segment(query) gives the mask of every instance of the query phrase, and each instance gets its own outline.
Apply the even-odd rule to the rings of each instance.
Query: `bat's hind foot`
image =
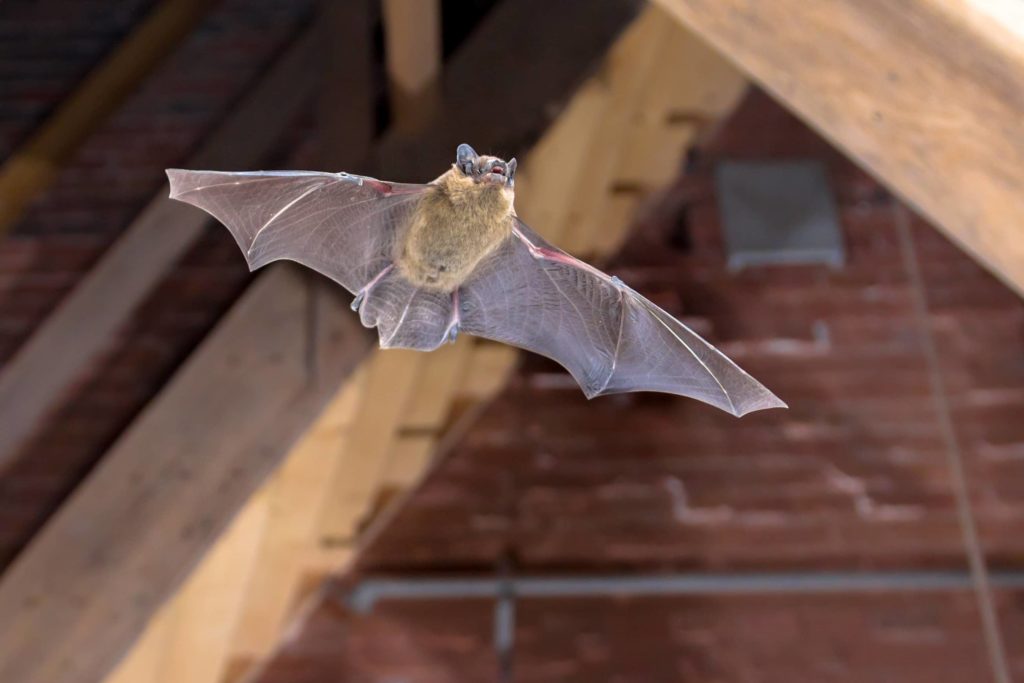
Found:
[[[375,285],[394,268],[393,264],[386,267],[361,289],[357,293],[351,305],[352,310],[358,313],[366,297]]]
[[[352,311],[358,312],[365,298],[365,291],[360,291],[355,297],[352,302],[350,306]]]
[[[445,334],[445,343],[454,343],[457,338],[459,332],[461,319],[460,310],[459,293],[457,289],[452,293],[452,312],[448,328]]]

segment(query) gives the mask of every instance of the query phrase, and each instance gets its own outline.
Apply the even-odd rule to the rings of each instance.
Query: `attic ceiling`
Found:
[[[408,46],[437,53],[408,67],[435,79],[432,106],[401,106],[387,83],[386,11],[370,0],[347,4],[262,0],[128,2],[12,0],[0,8],[0,569],[0,679],[188,683],[367,681],[954,680],[1024,677],[1021,571],[1024,486],[1024,306],[1016,294],[766,93],[773,93],[920,207],[1010,284],[1016,283],[1014,250],[998,247],[1014,209],[1012,167],[998,187],[969,174],[1005,212],[964,222],[962,191],[933,163],[919,189],[887,127],[906,123],[894,116],[857,139],[852,118],[824,121],[820,102],[779,76],[784,61],[806,80],[849,72],[840,56],[815,73],[806,53],[795,67],[763,35],[742,42],[736,28],[774,20],[778,8],[732,7],[732,22],[698,0],[611,1],[583,19],[572,1],[436,2],[440,40]],[[394,176],[437,167],[464,134],[526,152],[517,206],[521,214],[567,249],[593,258],[687,322],[784,398],[791,409],[735,420],[696,403],[659,395],[623,395],[587,402],[556,364],[491,344],[462,344],[435,355],[372,354],[338,297],[316,279],[279,268],[254,281],[223,228],[164,208],[163,168],[196,162],[233,167],[366,167]],[[818,163],[834,196],[845,260],[842,265],[761,265],[730,273],[714,174],[725,163]],[[559,579],[820,574],[954,578],[955,587],[863,593],[851,587],[829,593],[519,598],[385,599],[360,614],[350,598],[375,581]],[[917,0],[895,14],[919,40],[938,25],[963,46],[978,40],[989,75],[1014,62],[1001,35],[966,2],[963,17],[936,12],[937,0]],[[970,512],[993,580],[994,626],[986,621],[968,566],[950,450],[964,462]],[[229,403],[238,362],[268,373],[282,395],[250,402],[266,419],[230,421]],[[1000,94],[1012,76],[972,85],[957,76],[948,85],[962,124],[990,103],[999,121],[1018,101]],[[39,148],[38,138],[81,93],[104,93],[88,118]],[[853,28],[887,41],[874,22],[891,10],[828,0],[815,17],[854,16]],[[120,267],[139,228],[171,240],[141,255],[131,280]],[[201,519],[178,537],[178,505],[159,503],[161,491],[178,491]],[[529,66],[530,79],[490,78],[478,65],[496,59]],[[936,74],[932,53],[884,56]],[[294,324],[265,333],[268,302]],[[967,170],[990,168],[969,144],[958,158]],[[480,118],[473,109],[480,98],[515,116]],[[984,149],[1020,150],[994,126]],[[768,89],[750,88],[722,55],[735,60]],[[321,88],[310,59],[345,88]],[[714,52],[672,17],[683,19],[722,53]],[[1006,647],[1004,676],[992,629]]]

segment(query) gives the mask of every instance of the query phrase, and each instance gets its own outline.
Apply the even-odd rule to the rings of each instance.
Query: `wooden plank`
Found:
[[[460,378],[466,371],[466,363],[472,352],[473,340],[464,335],[453,344],[445,346],[424,357],[420,371],[420,382],[416,392],[410,399],[403,416],[402,427],[407,430],[415,430],[421,432],[435,432],[441,429],[444,425],[452,399],[456,392]]]
[[[16,458],[18,451],[81,373],[101,354],[123,322],[199,236],[209,217],[187,205],[168,201],[164,190],[155,198],[111,248],[0,371],[0,470]],[[317,44],[308,34],[295,43],[190,163],[193,167],[240,168],[250,166],[270,150],[276,138],[292,120],[313,90],[315,79],[310,68]]]
[[[615,183],[621,186],[639,187],[649,191],[662,186],[679,172],[683,152],[708,125],[725,117],[739,102],[747,87],[747,81],[738,70],[691,31],[677,22],[673,22],[666,12],[656,9],[663,22],[669,23],[667,39],[651,72],[649,84],[637,99],[629,130],[617,163]]]
[[[394,127],[404,132],[415,132],[434,119],[440,109],[441,39],[440,0],[382,0],[382,6],[384,19],[386,68],[389,80],[391,112]]]
[[[319,124],[318,131],[321,143],[318,148],[320,168],[334,170],[351,170],[369,154],[376,134],[376,82],[374,76],[375,63],[373,45],[372,0],[319,0],[319,15],[316,27],[320,58],[317,63],[321,73],[320,91],[317,99]]]
[[[321,543],[333,548],[344,548],[350,545],[376,489],[377,483],[385,466],[385,458],[391,439],[405,412],[422,367],[421,362],[426,356],[420,352],[404,350],[395,350],[385,353],[375,353],[370,364],[360,407],[349,434],[342,465],[335,472],[335,480],[330,487],[332,493],[320,518]]]
[[[160,610],[147,626],[144,637],[139,640],[130,652],[112,672],[106,683],[153,683],[158,680],[166,652],[167,633],[170,626],[170,609],[165,608]]]
[[[587,145],[583,163],[586,172],[579,177],[572,191],[573,199],[561,246],[572,253],[583,253],[592,232],[603,228],[605,202],[616,171],[617,164],[638,98],[650,81],[650,74],[659,53],[667,39],[669,26],[657,12],[646,12],[640,17],[634,30],[628,33],[611,56],[605,68],[605,78],[609,92],[610,102],[596,130],[596,138],[606,143]]]
[[[619,248],[642,200],[678,174],[684,152],[708,125],[726,116],[738,103],[747,85],[742,75],[689,30],[673,21],[667,13],[655,6],[651,8],[649,28],[641,43],[648,45],[657,43],[656,59],[649,59],[650,52],[623,50],[613,56],[612,64],[622,64],[627,77],[609,77],[610,97],[616,101],[630,103],[616,119],[605,120],[606,129],[598,138],[611,141],[600,152],[611,166],[602,180],[587,179],[593,188],[582,187],[574,194],[582,204],[570,214],[579,221],[572,226],[574,235],[598,257],[607,256]]]
[[[160,395],[119,440],[95,470],[0,580],[0,679],[30,683],[84,683],[100,680],[117,662],[154,613],[321,408],[369,346],[369,338],[330,285],[279,266],[257,281]],[[295,332],[306,328],[311,300],[320,307],[315,340]],[[313,287],[329,290],[311,298]]]
[[[173,604],[164,636],[164,658],[154,683],[215,682],[221,677],[227,664],[226,647],[239,617],[269,513],[269,498],[265,489],[254,496],[192,574]]]
[[[405,490],[416,484],[421,474],[426,471],[433,458],[435,449],[438,439],[438,434],[422,433],[398,434],[392,445],[392,452],[387,462],[382,476],[381,489],[395,492]]]
[[[493,395],[506,383],[508,377],[518,361],[518,352],[509,346],[493,343],[477,344],[469,362],[469,368],[459,389],[459,396],[477,401],[484,400]]]
[[[722,51],[792,109],[909,202],[1018,293],[1024,293],[1024,244],[1018,227],[1024,223],[1024,137],[1019,133],[1024,110],[1024,32],[999,23],[1009,14],[987,12],[991,2],[953,0],[821,0],[810,4],[794,0],[755,2],[748,0],[658,0],[660,4]]]
[[[269,519],[247,588],[247,596],[237,626],[224,650],[230,666],[226,676],[245,670],[267,652],[280,634],[299,597],[299,591],[313,554],[319,543],[320,535],[318,523],[344,452],[346,437],[360,403],[367,373],[365,361],[293,449],[280,469],[268,483]],[[240,577],[246,570],[240,567],[235,570]]]
[[[585,174],[586,149],[595,136],[611,100],[607,85],[602,78],[593,78],[584,84],[563,113],[552,125],[552,129],[531,152],[518,173],[516,205],[518,213],[537,231],[556,244],[561,244],[573,203],[565,200],[570,188]]]
[[[145,19],[77,88],[40,127],[38,131],[6,160],[0,168],[0,237],[15,223],[31,200],[52,183],[60,166],[78,147],[117,107],[182,39],[215,4],[201,0],[165,0],[155,7]]]
[[[227,664],[224,640],[231,635],[231,626],[237,618],[244,594],[249,588],[246,574],[252,565],[255,548],[264,532],[270,507],[265,493],[258,491],[181,588],[175,600],[165,605],[151,621],[131,651],[106,679],[108,683],[154,683],[184,681],[196,683],[219,680]]]
[[[591,65],[596,65],[611,42],[638,13],[643,4],[637,0],[610,0],[582,5],[575,0],[518,0],[500,3],[485,18],[447,64],[443,76],[444,112],[417,135],[392,135],[376,150],[369,168],[375,174],[395,180],[422,181],[436,176],[454,162],[454,151],[459,143],[468,142],[480,151],[509,156],[526,148],[540,136],[585,78]]]

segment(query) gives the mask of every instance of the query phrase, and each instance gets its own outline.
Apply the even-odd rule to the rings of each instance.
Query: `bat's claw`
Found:
[[[393,269],[393,264],[389,264],[360,290],[356,295],[351,305],[351,310],[358,312],[365,299],[366,295],[371,291],[373,287]]]
[[[461,320],[459,291],[457,288],[452,294],[452,313],[448,329],[445,336],[445,343],[454,343],[458,335],[460,327],[460,318]]]

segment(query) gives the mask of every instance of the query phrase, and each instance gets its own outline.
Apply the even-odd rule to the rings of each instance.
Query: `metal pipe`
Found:
[[[357,584],[347,597],[348,605],[357,612],[370,612],[378,600],[437,600],[499,597],[503,591],[511,590],[517,598],[569,598],[603,596],[636,596],[762,594],[815,594],[845,592],[878,592],[968,590],[973,586],[970,574],[964,570],[923,571],[822,572],[772,572],[725,574],[713,573],[695,573],[660,575],[552,576],[536,576],[511,578],[367,578]],[[1024,589],[1024,571],[994,571],[990,574],[992,586],[1007,589]]]

